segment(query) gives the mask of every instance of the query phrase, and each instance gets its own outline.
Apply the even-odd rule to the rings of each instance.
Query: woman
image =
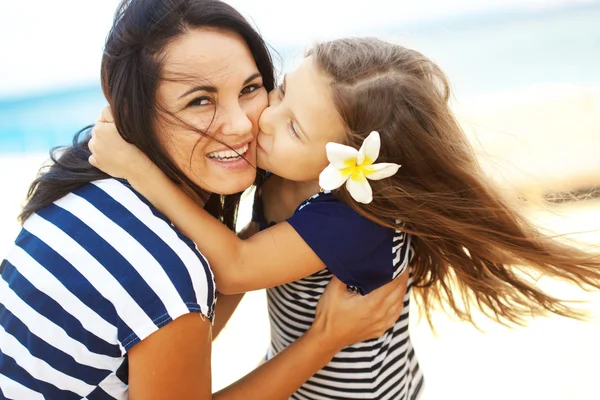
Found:
[[[71,147],[53,153],[54,164],[33,183],[21,217],[23,229],[0,269],[0,388],[5,398],[165,399],[211,399],[210,368],[211,324],[215,311],[215,283],[209,265],[192,242],[124,181],[112,179],[88,165],[87,131],[81,131]],[[222,2],[210,0],[135,0],[122,2],[107,40],[102,63],[102,88],[115,113],[115,125],[197,203],[203,205],[233,229],[239,194],[255,180],[255,140],[258,117],[267,104],[267,90],[273,89],[274,81],[270,56],[261,38],[237,12]],[[399,318],[404,290],[400,280],[362,299],[346,292],[344,285],[334,280],[322,297],[314,324],[296,343],[240,381],[213,396],[219,399],[278,399],[287,397],[346,345],[379,336]],[[207,92],[217,101],[208,101]]]

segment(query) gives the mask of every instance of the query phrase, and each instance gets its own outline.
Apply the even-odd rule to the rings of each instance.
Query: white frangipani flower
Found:
[[[330,163],[319,176],[319,185],[325,190],[333,190],[339,188],[345,181],[348,192],[358,202],[366,204],[370,203],[373,199],[371,187],[367,179],[372,180],[380,180],[394,175],[401,166],[393,163],[385,163],[373,164],[379,155],[380,147],[380,137],[378,132],[372,131],[364,141],[359,151],[351,147],[331,142],[326,145],[327,157]]]

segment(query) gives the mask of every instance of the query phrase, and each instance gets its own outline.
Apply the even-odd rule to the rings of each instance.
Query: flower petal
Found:
[[[346,183],[346,187],[351,196],[359,203],[367,204],[371,202],[373,198],[372,195],[372,190],[369,183],[362,173],[363,172],[353,173]]]
[[[363,156],[358,158],[364,157],[364,161],[358,164],[366,165],[370,165],[375,162],[379,155],[381,142],[380,141],[380,134],[376,131],[372,131],[369,135],[364,141],[359,151],[359,153]]]
[[[371,180],[378,180],[386,178],[391,176],[395,174],[401,166],[397,164],[393,163],[377,163],[379,164],[374,164],[364,168],[365,177]]]
[[[349,170],[341,170],[336,168],[332,163],[323,170],[319,176],[319,186],[325,190],[333,190],[338,188],[347,180],[350,175]]]
[[[330,142],[326,144],[326,151],[329,162],[338,168],[346,168],[350,166],[354,166],[358,155],[358,151],[352,147],[343,145],[338,143]]]

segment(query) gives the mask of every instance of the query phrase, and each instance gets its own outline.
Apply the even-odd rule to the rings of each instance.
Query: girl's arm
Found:
[[[283,222],[257,233],[247,240],[243,240],[198,205],[161,171],[153,165],[143,176],[135,175],[128,179],[131,185],[152,203],[156,208],[167,216],[175,226],[196,243],[199,249],[210,262],[219,291],[226,294],[239,293],[271,287],[294,281],[310,275],[325,268],[324,264],[289,223]]]
[[[234,384],[211,396],[211,374],[210,369],[211,329],[210,322],[195,314],[187,314],[166,325],[129,350],[129,398],[133,400],[143,399],[148,400],[169,398],[184,399],[212,399],[224,400],[259,399],[270,400],[287,399],[308,379],[327,364],[343,348],[351,344],[380,336],[399,318],[403,303],[402,299],[406,286],[406,280],[398,279],[366,296],[361,296],[347,291],[344,284],[334,277],[318,302],[315,321],[304,335],[285,350]]]
[[[216,305],[212,331],[213,335],[213,341],[216,339],[226,325],[237,308],[245,293],[226,295],[218,292],[218,300]],[[258,224],[254,222],[250,222],[238,232],[238,236],[243,239],[249,238],[258,232]]]
[[[232,294],[271,287],[290,282],[310,275],[325,268],[321,260],[295,230],[288,223],[283,222],[258,233],[247,240],[242,240],[225,226],[200,207],[143,154],[139,149],[123,140],[118,133],[114,124],[99,122],[95,125],[89,145],[91,152],[90,163],[110,175],[127,179],[131,185],[145,197],[160,211],[166,215],[175,226],[195,242],[199,249],[210,261],[219,292],[226,294]]]

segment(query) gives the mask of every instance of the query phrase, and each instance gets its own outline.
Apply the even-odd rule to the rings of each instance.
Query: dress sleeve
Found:
[[[319,257],[331,272],[345,284],[357,289],[361,294],[367,294],[395,278],[397,270],[394,266],[394,256],[393,249],[395,232],[391,229],[383,227],[361,216],[347,205],[333,198],[328,201],[316,201],[308,204],[300,209],[287,221]]]

